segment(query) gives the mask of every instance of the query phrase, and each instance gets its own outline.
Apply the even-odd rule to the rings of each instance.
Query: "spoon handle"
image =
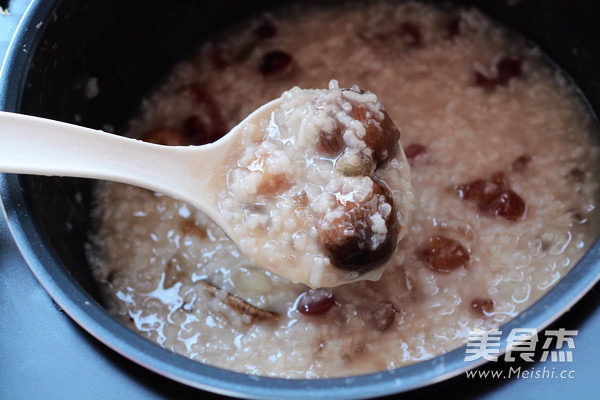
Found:
[[[217,160],[215,158],[220,152],[210,151],[211,145],[203,146],[170,147],[153,144],[75,125],[26,115],[4,112],[0,112],[0,172],[41,175],[78,177],[108,180],[131,184],[160,192],[190,202],[195,206],[202,205],[210,191],[204,185],[211,175]]]
[[[257,129],[257,123],[272,115],[272,111],[281,104],[282,99],[276,99],[257,109],[227,134],[216,142],[200,146],[163,146],[61,122],[25,115],[0,111],[0,172],[38,175],[80,177],[107,180],[130,184],[162,193],[186,202],[202,211],[232,238],[233,229],[223,217],[217,203],[217,190],[225,181],[224,170],[225,160],[238,157],[233,148],[240,143],[241,136],[245,129]]]

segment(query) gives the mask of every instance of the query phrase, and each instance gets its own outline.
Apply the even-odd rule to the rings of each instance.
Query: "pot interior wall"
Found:
[[[16,111],[101,129],[109,125],[119,130],[134,111],[140,100],[174,62],[196,47],[209,34],[275,3],[275,1],[222,1],[218,2],[190,0],[167,2],[156,0],[100,1],[88,2],[60,0],[43,27],[43,35],[33,56],[17,103],[21,106]],[[539,44],[546,53],[571,76],[580,87],[594,110],[600,110],[600,53],[597,42],[600,35],[600,24],[595,20],[600,13],[600,3],[594,1],[490,0],[485,2],[469,0],[458,3],[478,6],[485,12]],[[21,182],[28,195],[30,206],[47,238],[63,265],[92,296],[99,300],[85,255],[84,247],[90,223],[92,181],[66,178],[22,177]],[[86,84],[90,78],[97,78],[99,95],[90,99],[86,98]]]

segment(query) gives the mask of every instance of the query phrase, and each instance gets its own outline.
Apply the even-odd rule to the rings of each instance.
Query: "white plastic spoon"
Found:
[[[216,168],[222,165],[231,147],[237,143],[245,125],[268,117],[282,103],[279,98],[260,107],[218,141],[202,146],[163,146],[74,125],[26,115],[4,112],[0,112],[0,172],[25,174],[90,178],[114,181],[135,185],[165,194],[186,202],[207,214],[232,239],[232,228],[220,213],[216,200],[216,188],[212,190],[209,182]]]
[[[341,89],[334,80],[328,89],[306,89],[294,88],[256,110],[217,142],[201,146],[163,146],[64,123],[24,115],[0,112],[0,172],[89,178],[114,181],[146,188],[181,200],[203,212],[235,242],[250,262],[296,283],[301,282],[313,287],[329,287],[364,279],[378,280],[407,228],[405,223],[411,196],[408,165],[399,141],[400,133],[386,113],[381,102],[370,92],[361,92],[359,88]],[[307,128],[309,132],[317,133],[316,143],[299,134],[298,120],[311,125],[316,103],[326,106],[332,115],[314,122],[335,124],[340,128],[330,135],[344,140],[333,164],[328,153],[322,154],[320,132]],[[290,165],[299,168],[311,167],[312,174],[300,170],[296,176],[281,178],[278,170]],[[272,189],[281,179],[292,188],[282,194]],[[264,202],[265,210],[253,214],[246,211],[259,200]],[[305,202],[313,201],[315,208],[299,202],[298,188],[303,188]],[[315,151],[310,161],[307,165],[306,150]],[[302,238],[297,246],[293,243],[296,232]],[[357,112],[344,106],[356,102]],[[304,207],[299,214],[288,210],[295,207]],[[263,160],[265,150],[270,155]]]

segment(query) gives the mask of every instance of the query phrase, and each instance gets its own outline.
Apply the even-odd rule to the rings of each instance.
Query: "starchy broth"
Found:
[[[535,302],[571,269],[597,236],[597,131],[594,121],[571,83],[546,61],[538,49],[473,10],[444,10],[414,2],[398,5],[383,2],[324,8],[308,8],[261,16],[236,32],[204,44],[198,55],[177,65],[157,91],[145,100],[127,135],[167,144],[200,144],[220,137],[252,111],[292,87],[325,88],[332,78],[348,89],[354,85],[377,94],[401,132],[401,140],[410,165],[414,199],[407,230],[381,280],[356,282],[329,289],[312,290],[251,266],[237,247],[203,214],[181,202],[153,192],[121,184],[99,182],[93,214],[96,226],[88,248],[89,257],[109,311],[124,323],[161,346],[201,362],[246,373],[289,378],[318,378],[354,375],[395,368],[439,355],[466,343],[469,329],[499,327]]]

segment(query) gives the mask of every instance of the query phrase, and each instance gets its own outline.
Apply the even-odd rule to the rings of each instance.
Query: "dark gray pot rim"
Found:
[[[13,237],[25,260],[36,277],[53,299],[69,316],[94,337],[123,356],[161,375],[193,387],[225,395],[249,398],[280,399],[336,399],[377,397],[411,390],[445,380],[481,365],[484,361],[464,362],[466,345],[441,356],[398,369],[354,377],[315,380],[285,379],[252,376],[205,365],[170,352],[145,339],[110,316],[75,280],[62,265],[45,237],[30,208],[19,175],[0,174],[0,194],[3,210]],[[501,343],[505,343],[511,328],[532,328],[543,329],[572,307],[600,278],[600,242],[596,241],[587,253],[567,275],[541,299],[517,317],[501,327],[502,332]],[[34,0],[23,17],[8,51],[0,76],[0,110],[18,112],[24,86],[24,72],[27,71],[43,30],[35,27],[41,21],[45,21],[58,1]]]

